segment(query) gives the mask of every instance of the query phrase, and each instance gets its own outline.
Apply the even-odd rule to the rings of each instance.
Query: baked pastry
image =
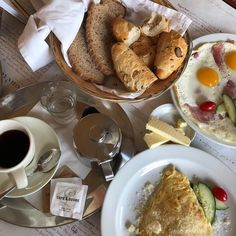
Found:
[[[122,42],[123,42],[129,46],[133,43],[139,39],[141,32],[139,28],[132,23],[122,18],[117,18],[113,20],[112,25],[113,30],[113,34],[117,40],[117,41]]]
[[[135,53],[135,54],[139,56],[139,57],[145,64],[147,66],[151,69],[152,69],[156,53],[156,47],[153,43],[151,39],[145,35],[141,35],[139,39],[130,46],[130,47]]]
[[[144,23],[141,28],[142,33],[150,37],[154,37],[161,33],[162,32],[168,32],[169,30],[169,23],[168,19],[161,15],[155,12],[152,12],[150,18],[146,19],[144,22]]]
[[[83,23],[73,42],[69,48],[68,51],[68,55],[70,62],[72,66],[72,70],[82,79],[88,81],[98,84],[103,84],[105,76],[98,70],[97,70],[95,65],[92,60],[88,51],[88,48],[86,43],[85,34],[85,28]]]
[[[140,91],[140,90],[148,88],[151,84],[157,80],[157,78],[154,74],[144,63],[126,44],[122,42],[118,42],[112,46],[112,57],[115,70],[118,77],[125,86],[126,87],[128,91]]]
[[[164,79],[168,78],[171,74],[179,68],[183,62],[186,56],[187,52],[188,46],[184,38],[177,32],[173,30],[169,31],[171,32],[165,32],[161,33],[157,40],[156,49],[156,55],[154,63],[154,69],[156,76],[160,79]]]
[[[90,55],[96,66],[102,73],[108,76],[114,74],[114,72],[111,57],[111,50],[110,52],[111,47],[114,42],[112,31],[112,22],[114,18],[120,17],[124,17],[125,13],[125,7],[120,3],[114,0],[103,0],[101,4],[97,4],[91,3],[90,8],[89,6],[88,14],[86,22],[86,36]]]
[[[168,166],[163,172],[161,181],[158,187],[151,196],[151,197],[145,206],[141,218],[139,226],[139,235],[146,236],[152,236],[156,235],[161,236],[209,236],[213,236],[212,228],[205,215],[203,210],[198,201],[195,194],[190,186],[188,178],[183,174],[176,170],[174,166]]]

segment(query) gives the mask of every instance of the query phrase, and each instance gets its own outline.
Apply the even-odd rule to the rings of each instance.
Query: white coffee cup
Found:
[[[24,125],[19,122],[14,120],[9,119],[0,121],[0,174],[3,173],[8,174],[12,182],[13,181],[17,188],[25,188],[28,184],[28,179],[26,173],[25,168],[32,160],[34,156],[35,152],[35,143],[34,138],[30,130]]]

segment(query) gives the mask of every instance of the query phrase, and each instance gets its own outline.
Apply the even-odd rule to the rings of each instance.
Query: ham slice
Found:
[[[224,49],[224,45],[220,42],[215,44],[212,47],[211,51],[214,58],[215,62],[219,68],[219,69],[223,69],[223,59]]]
[[[198,58],[199,57],[199,53],[197,52],[195,52],[192,54],[194,58]]]
[[[225,41],[233,44],[235,43],[235,41],[231,39],[228,39]]]
[[[235,91],[236,91],[234,82],[232,80],[228,80],[224,87],[223,88],[223,94],[225,94],[231,97],[232,98],[234,98],[234,95]]]
[[[190,106],[189,104],[185,104],[189,109],[193,117],[200,122],[205,123],[206,123],[214,119],[214,112],[210,112],[202,111],[199,107],[195,106]]]

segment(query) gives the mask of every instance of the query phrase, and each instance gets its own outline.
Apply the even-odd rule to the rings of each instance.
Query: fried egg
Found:
[[[226,54],[224,58],[226,65],[231,69],[235,71],[236,71],[236,51],[230,51],[227,53]]]
[[[209,122],[203,123],[196,119],[192,114],[189,108],[186,104],[193,107],[198,107],[202,102],[209,101],[215,102],[217,104],[222,103],[223,88],[230,79],[236,86],[236,42],[223,42],[213,42],[205,43],[193,51],[185,71],[178,82],[177,82],[175,87],[179,105],[184,113],[199,126],[202,130],[215,136],[220,139],[225,139],[231,143],[236,143],[236,129],[227,116],[222,120],[218,120],[216,119]],[[236,98],[236,92],[235,90],[233,98]],[[216,47],[216,51],[212,49]]]

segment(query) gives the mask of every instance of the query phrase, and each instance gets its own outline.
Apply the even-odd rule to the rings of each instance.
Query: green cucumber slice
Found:
[[[225,108],[228,114],[230,119],[234,124],[235,126],[236,124],[236,108],[234,104],[234,102],[231,97],[227,96],[229,95],[224,94],[223,96],[223,100],[224,102]]]
[[[219,210],[224,210],[228,209],[228,207],[224,202],[219,200],[215,198],[216,204],[216,209]]]
[[[199,196],[199,191],[198,184],[194,184],[190,183],[193,185],[191,186],[197,198],[198,199],[199,199],[200,195]],[[199,201],[200,200],[198,200],[198,201]]]
[[[212,193],[210,189],[207,185],[202,183],[198,183],[196,186],[196,183],[193,187],[193,190],[195,193],[199,202],[202,207],[206,217],[208,221],[212,224],[214,220],[216,211],[216,203],[215,198]]]
[[[224,103],[222,103],[218,105],[216,109],[216,114],[225,114],[226,113],[226,109]]]

